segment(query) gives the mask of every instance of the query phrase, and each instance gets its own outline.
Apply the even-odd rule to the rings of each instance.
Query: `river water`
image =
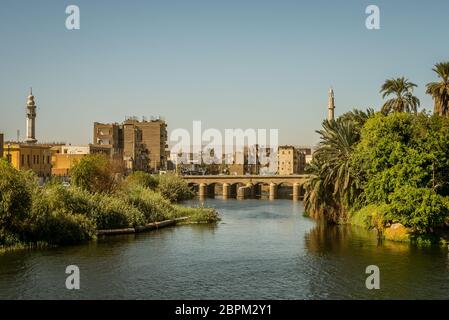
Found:
[[[289,200],[232,200],[208,199],[205,204],[217,208],[223,219],[216,225],[190,225],[171,227],[139,235],[116,236],[82,245],[41,250],[17,251],[0,255],[0,299],[70,299],[74,298],[93,299],[360,299],[449,299],[449,252],[447,248],[413,248],[406,244],[386,242],[379,245],[374,234],[358,228],[341,226],[323,226],[304,216],[302,203]],[[77,265],[80,270],[80,290],[66,290],[65,285],[66,276],[65,271],[67,265]],[[365,285],[366,277],[365,270],[368,265],[377,265],[380,270],[380,290],[368,290]],[[196,206],[198,200],[189,203]]]

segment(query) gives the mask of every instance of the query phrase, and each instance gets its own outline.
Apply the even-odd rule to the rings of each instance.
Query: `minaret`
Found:
[[[30,93],[27,100],[27,131],[26,133],[27,137],[26,142],[29,143],[36,143],[37,141],[35,137],[35,125],[36,111],[36,107],[33,94],[32,93],[32,88],[30,88]]]
[[[334,93],[332,88],[330,88],[329,92],[328,109],[328,120],[334,120],[334,111],[335,107],[334,100]]]

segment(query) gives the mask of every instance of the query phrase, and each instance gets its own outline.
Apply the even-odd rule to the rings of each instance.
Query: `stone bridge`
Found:
[[[292,194],[294,201],[300,198],[302,186],[309,177],[309,175],[288,175],[284,176],[280,175],[194,175],[196,176],[186,175],[182,177],[189,185],[197,190],[200,197],[211,197],[215,195],[215,186],[219,184],[222,188],[222,193],[224,198],[236,197],[240,199],[251,198],[261,195],[263,186],[269,186],[269,199],[276,199],[278,195],[278,187],[282,185],[285,186],[291,186],[293,190]]]

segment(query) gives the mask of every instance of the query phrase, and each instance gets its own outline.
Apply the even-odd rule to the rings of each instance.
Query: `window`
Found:
[[[47,164],[50,164],[50,156],[47,156]]]
[[[27,155],[27,164],[29,167],[30,163],[30,155]]]
[[[21,166],[24,166],[25,161],[25,157],[22,153],[21,158]]]

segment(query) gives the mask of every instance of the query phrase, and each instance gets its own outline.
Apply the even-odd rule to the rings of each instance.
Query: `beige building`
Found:
[[[129,170],[142,170],[147,171],[149,167],[147,150],[143,144],[142,140],[143,138],[142,134],[142,130],[134,123],[130,122],[126,123],[126,121],[123,125],[123,130],[124,142],[123,149],[124,147],[123,157],[126,164],[126,168]]]
[[[122,126],[116,123],[111,124],[107,124],[96,122],[94,123],[93,142],[94,145],[99,145],[109,147],[111,148],[111,157],[122,157],[123,153],[123,130]]]
[[[94,145],[110,146],[113,150],[113,154],[121,157],[125,162],[128,170],[137,170],[154,171],[165,170],[167,163],[166,153],[167,143],[167,135],[166,124],[164,120],[157,118],[152,119],[148,121],[144,119],[140,122],[136,117],[127,118],[122,124],[107,124],[94,122]]]
[[[298,150],[305,155],[305,164],[309,164],[313,159],[313,151],[311,147],[304,147],[300,146],[299,148],[298,146]]]
[[[95,145],[90,144],[90,145],[75,146],[69,145],[59,145],[51,147],[51,165],[52,163],[51,174],[54,176],[68,176],[70,173],[70,169],[83,157],[88,154],[102,153],[109,156],[112,150],[109,146],[105,146]]]
[[[164,170],[166,167],[166,162],[167,134],[166,125],[165,121],[159,118],[154,118],[149,121],[145,120],[139,121],[134,117],[128,119],[124,122],[124,126],[133,125],[141,131],[141,140],[143,152],[147,157],[148,165],[148,169],[155,171]]]
[[[298,149],[293,146],[279,146],[278,151],[278,175],[289,175],[302,173],[304,169],[305,165],[305,154]]]

